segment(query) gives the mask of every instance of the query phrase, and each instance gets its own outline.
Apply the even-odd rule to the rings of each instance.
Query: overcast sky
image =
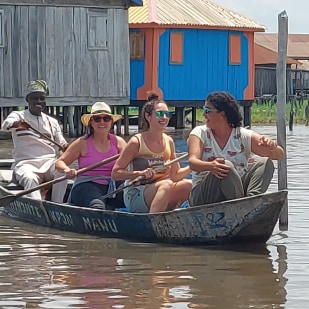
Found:
[[[278,32],[278,14],[285,10],[288,16],[288,23],[289,33],[309,33],[309,0],[211,0],[215,3],[244,15],[266,26],[266,32]]]

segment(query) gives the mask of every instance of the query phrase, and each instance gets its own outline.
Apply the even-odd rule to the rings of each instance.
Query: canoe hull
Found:
[[[2,214],[14,219],[38,225],[47,226],[57,229],[103,237],[113,237],[145,242],[154,242],[190,245],[206,245],[236,243],[265,243],[271,236],[282,208],[287,198],[287,190],[246,198],[213,204],[181,209],[155,214],[135,214],[122,211],[112,211],[86,208],[64,204],[60,204],[44,201],[39,201],[25,197],[21,197],[3,207]],[[0,198],[13,193],[0,186]]]

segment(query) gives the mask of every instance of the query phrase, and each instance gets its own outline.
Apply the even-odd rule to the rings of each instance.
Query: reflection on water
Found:
[[[272,246],[278,253],[273,253],[265,246],[254,248],[234,250],[182,247],[132,243],[120,240],[106,239],[99,239],[67,233],[65,234],[49,229],[18,223],[13,228],[5,218],[0,221],[2,225],[0,247],[2,252],[0,256],[1,307],[28,308],[195,308],[246,308],[250,305],[262,308],[266,304],[273,304],[273,308],[279,308],[286,300],[286,295],[284,274],[286,267],[284,263],[286,256],[280,257],[279,247]],[[282,259],[282,263],[272,263]]]
[[[288,179],[289,193],[289,230],[283,233],[276,228],[273,236],[265,246],[253,247],[225,247],[197,248],[149,244],[141,244],[113,239],[100,239],[93,237],[61,232],[55,230],[29,225],[0,217],[0,308],[175,308],[296,308],[307,308],[307,291],[309,272],[307,268],[309,247],[308,242],[309,234],[307,226],[309,219],[307,208],[308,193],[306,180],[309,176],[309,147],[307,140],[309,128],[304,126],[296,126],[293,132],[287,132]],[[173,134],[176,140],[176,151],[180,153],[186,151],[187,132],[180,131]],[[270,126],[254,128],[260,132],[275,137],[276,129]],[[1,156],[9,156],[9,150],[3,152],[3,141],[0,141]],[[276,174],[269,190],[277,190]]]

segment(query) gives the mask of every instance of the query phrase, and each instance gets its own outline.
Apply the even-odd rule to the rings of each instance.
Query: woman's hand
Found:
[[[152,179],[155,173],[155,172],[152,168],[148,168],[142,171],[139,171],[138,177],[139,176],[141,176],[145,178],[146,179]]]
[[[258,155],[258,156],[267,157],[273,160],[279,160],[283,159],[284,155],[284,151],[283,148],[278,145],[277,142],[267,137],[254,132],[253,133],[251,139],[251,147],[252,153]]]
[[[275,150],[277,147],[278,146],[276,142],[275,141],[270,139],[270,138],[263,136],[262,135],[258,141],[258,146],[263,146],[267,148],[271,151]]]
[[[76,169],[67,168],[62,172],[64,172],[67,179],[75,178],[77,176],[77,172]]]
[[[221,179],[225,178],[228,174],[230,170],[230,166],[226,165],[225,163],[225,159],[223,158],[217,158],[212,161],[211,160],[211,165],[210,172],[215,176],[220,179]]]

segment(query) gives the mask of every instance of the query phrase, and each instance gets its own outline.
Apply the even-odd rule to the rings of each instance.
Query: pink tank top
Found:
[[[115,135],[109,133],[110,147],[109,151],[105,152],[101,152],[97,151],[93,143],[93,140],[91,136],[86,139],[87,147],[87,153],[83,156],[81,156],[78,160],[79,169],[86,167],[92,164],[102,160],[106,159],[119,153],[117,146],[117,139]],[[111,177],[111,172],[114,165],[116,161],[113,161],[98,167],[94,169],[81,174],[81,176],[88,176],[92,177],[101,176]],[[103,184],[108,184],[108,180],[94,180],[92,181]]]

